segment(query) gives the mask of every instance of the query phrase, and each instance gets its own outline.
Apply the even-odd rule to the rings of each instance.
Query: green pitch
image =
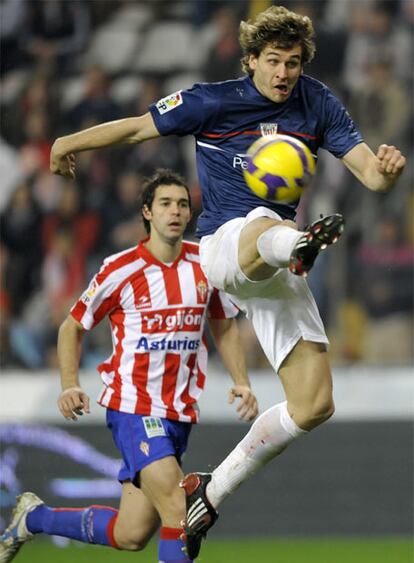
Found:
[[[202,547],[197,563],[414,563],[413,542],[408,539],[290,539],[270,540],[266,539],[232,540],[209,540]],[[95,546],[86,546],[74,542],[67,548],[58,548],[46,541],[36,541],[24,546],[16,558],[16,563],[89,563],[97,560],[101,563],[128,563],[137,562],[154,563],[158,562],[156,542],[152,542],[143,553],[118,552],[111,549]]]

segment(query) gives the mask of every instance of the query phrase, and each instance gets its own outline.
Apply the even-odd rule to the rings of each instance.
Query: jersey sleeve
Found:
[[[209,302],[207,314],[208,318],[217,319],[221,319],[232,318],[238,316],[239,310],[226,293],[218,290],[214,288]]]
[[[332,93],[328,91],[325,106],[325,130],[324,128],[322,147],[327,150],[337,158],[341,158],[355,146],[363,141],[363,139],[346,109],[342,104]]]
[[[191,89],[183,90],[174,93],[149,106],[149,110],[154,120],[156,126],[160,134],[164,136],[172,134],[177,136],[196,135],[204,130],[206,121],[218,110],[219,103],[211,94],[207,95],[207,85],[201,84],[195,84]]]
[[[116,305],[116,294],[110,284],[101,279],[99,272],[91,281],[88,287],[71,309],[70,313],[72,317],[82,325],[85,330],[89,330],[95,327]]]

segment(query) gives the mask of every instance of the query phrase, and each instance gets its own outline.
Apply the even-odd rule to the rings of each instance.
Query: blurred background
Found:
[[[7,515],[16,493],[30,486],[56,504],[90,497],[88,479],[102,479],[101,498],[118,496],[114,466],[108,459],[117,455],[102,427],[102,413],[92,415],[88,423],[70,427],[56,416],[55,399],[58,393],[56,347],[57,328],[106,255],[131,247],[145,234],[137,207],[143,178],[160,166],[173,168],[188,178],[196,212],[187,236],[192,239],[200,202],[192,138],[161,138],[136,146],[81,153],[77,158],[77,179],[73,183],[48,172],[50,147],[57,137],[109,120],[146,113],[149,103],[198,81],[218,81],[241,76],[238,23],[273,4],[265,0],[223,1],[133,0],[1,0],[0,272],[1,420],[2,461],[1,494],[2,515]],[[321,150],[317,177],[301,202],[297,220],[302,227],[323,213],[342,212],[348,225],[340,244],[321,256],[308,278],[330,337],[337,403],[337,417],[267,469],[228,504],[227,516],[217,525],[217,534],[409,534],[412,530],[413,305],[414,220],[413,171],[413,45],[414,3],[410,0],[305,0],[279,3],[312,18],[316,32],[317,57],[304,71],[325,82],[346,105],[372,150],[382,143],[395,144],[408,158],[408,165],[397,186],[388,194],[375,194],[363,188],[337,160]],[[212,349],[211,377],[204,400],[205,424],[195,430],[187,468],[202,469],[215,465],[247,428],[236,423],[223,399],[228,384]],[[282,395],[247,321],[239,319],[251,373],[263,408]],[[103,322],[86,338],[82,361],[85,385],[93,395],[100,384],[93,368],[111,353],[109,327]],[[73,457],[75,437],[80,448],[96,448],[96,465],[84,464],[82,455]],[[246,515],[247,507],[255,506],[255,526]],[[284,518],[275,518],[272,498]],[[321,505],[321,492],[328,487],[329,493]],[[219,437],[212,423],[223,425]],[[47,475],[44,468],[45,450],[48,454]]]

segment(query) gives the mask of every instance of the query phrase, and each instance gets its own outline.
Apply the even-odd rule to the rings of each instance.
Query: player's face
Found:
[[[187,191],[184,187],[176,185],[161,185],[156,188],[154,199],[150,210],[144,209],[145,218],[149,220],[151,225],[151,237],[156,233],[161,238],[166,241],[174,243],[182,237],[186,227],[191,217],[191,213]]]
[[[263,49],[258,57],[251,55],[249,61],[249,67],[254,72],[253,81],[256,87],[262,95],[276,103],[281,103],[288,99],[302,72],[302,65],[301,61],[302,53],[302,48],[300,44],[296,44],[291,49],[284,49],[280,48],[276,45],[268,45]]]

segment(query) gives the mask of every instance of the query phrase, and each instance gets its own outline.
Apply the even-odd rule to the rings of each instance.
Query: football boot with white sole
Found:
[[[4,532],[0,537],[0,563],[8,563],[13,560],[22,545],[33,538],[33,534],[28,531],[26,524],[27,515],[38,506],[45,503],[32,492],[26,492],[16,498],[17,503],[13,511],[11,522]]]

